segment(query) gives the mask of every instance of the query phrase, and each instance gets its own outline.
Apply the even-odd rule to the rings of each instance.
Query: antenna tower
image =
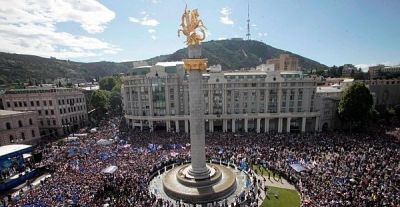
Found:
[[[247,40],[250,40],[251,39],[250,28],[250,17],[249,2],[248,5],[248,12],[247,27],[247,35],[246,33]]]

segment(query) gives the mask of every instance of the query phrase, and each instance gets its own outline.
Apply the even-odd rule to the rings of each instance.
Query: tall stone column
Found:
[[[287,123],[286,132],[289,133],[290,133],[291,126],[290,128],[291,121],[291,119],[289,116],[287,119]]]
[[[210,177],[210,171],[206,165],[205,146],[205,131],[204,108],[205,105],[204,100],[204,95],[202,89],[203,88],[202,81],[202,74],[206,67],[207,62],[205,59],[201,59],[201,45],[188,45],[189,59],[184,59],[185,68],[189,73],[189,100],[190,122],[190,129],[191,151],[191,167],[188,174],[192,176],[196,179],[204,179]]]
[[[244,120],[244,131],[247,132],[248,132],[248,120],[246,117]]]
[[[175,130],[178,134],[180,132],[179,121],[180,120],[175,120]]]
[[[306,130],[306,117],[302,117],[302,124],[301,131],[303,134]]]
[[[260,133],[260,127],[261,129],[260,125],[260,121],[261,122],[260,118],[257,118],[256,121],[256,132],[259,133]]]
[[[232,132],[236,132],[235,119],[232,119],[232,127],[231,125],[232,131],[231,129]]]
[[[223,132],[227,132],[227,121],[225,118],[223,121]]]

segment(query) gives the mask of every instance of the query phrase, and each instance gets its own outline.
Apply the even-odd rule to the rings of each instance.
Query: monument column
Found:
[[[303,134],[306,130],[306,117],[302,117],[302,124],[301,131]]]
[[[191,167],[188,173],[196,179],[204,179],[210,177],[210,170],[206,167],[205,144],[205,134],[204,105],[205,107],[202,79],[202,75],[203,71],[207,68],[207,59],[201,59],[201,45],[198,44],[188,45],[189,58],[184,60],[184,66],[185,70],[189,72],[189,95],[190,127],[191,153]]]

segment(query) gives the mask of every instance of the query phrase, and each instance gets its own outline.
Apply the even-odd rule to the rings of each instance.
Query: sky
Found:
[[[298,54],[330,66],[350,63],[364,68],[368,66],[382,63],[388,65],[400,64],[400,1],[394,0],[273,0],[115,0],[0,0],[0,51],[27,54],[86,62],[101,61],[124,61],[141,60],[164,54],[169,54],[185,46],[183,37],[177,38],[177,31],[186,2],[189,9],[198,8],[200,16],[208,30],[207,40],[215,40],[238,37],[246,38],[247,3],[250,5],[250,19],[251,39],[261,41],[269,45]]]

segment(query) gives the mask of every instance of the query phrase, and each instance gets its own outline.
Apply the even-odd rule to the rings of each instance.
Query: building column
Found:
[[[232,119],[232,132],[236,132],[235,121],[235,119]]]
[[[227,121],[225,118],[223,121],[223,132],[227,132]]]
[[[302,117],[302,124],[301,131],[303,134],[306,130],[306,117]]]
[[[148,121],[150,130],[150,132],[153,132],[154,130],[153,121]]]
[[[246,117],[244,120],[244,131],[247,132],[248,132],[248,120]]]
[[[286,132],[289,133],[290,133],[290,128],[291,118],[287,118],[287,123]]]
[[[261,122],[260,118],[257,118],[256,121],[256,132],[259,133],[260,133],[260,120]]]
[[[282,133],[282,122],[283,122],[282,118],[279,118],[278,121],[278,133]]]
[[[176,120],[175,123],[175,128],[176,128],[175,130],[178,134],[180,131],[179,124],[179,120]]]
[[[166,120],[166,131],[169,132],[170,132],[171,124],[170,125],[170,120]]]
[[[214,127],[213,120],[209,120],[209,132],[214,132]]]
[[[184,121],[185,129],[185,133],[189,133],[189,124],[188,120],[186,120]]]
[[[269,132],[269,123],[270,119],[269,118],[265,118],[265,121],[264,132],[267,133]]]
[[[319,130],[319,117],[316,117],[315,126],[315,131],[318,132]]]
[[[140,130],[143,131],[143,120],[140,120]]]

